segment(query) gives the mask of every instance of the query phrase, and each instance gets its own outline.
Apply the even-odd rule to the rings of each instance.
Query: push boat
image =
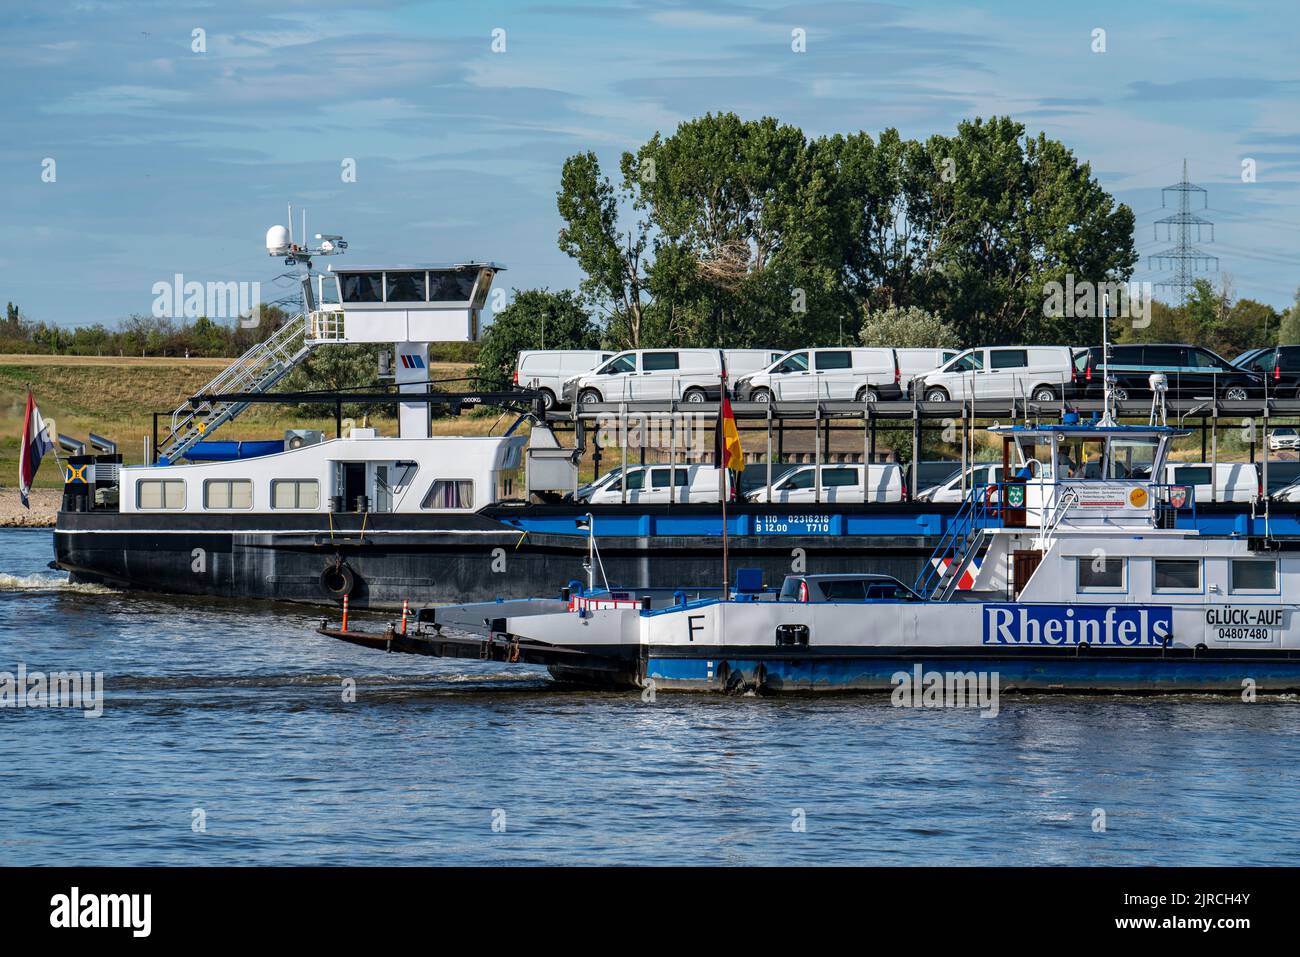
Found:
[[[914,583],[883,574],[787,575],[778,589],[754,569],[740,569],[724,595],[702,595],[703,586],[669,591],[596,586],[601,559],[594,535],[590,540],[587,581],[571,580],[556,596],[425,608],[378,633],[321,623],[321,635],[388,652],[544,666],[559,681],[638,688],[776,692],[892,690],[904,676],[932,668],[959,675],[996,675],[1001,691],[1282,693],[1300,690],[1300,558],[1290,544],[1267,536],[1213,535],[1174,522],[1190,490],[1157,482],[1173,442],[1189,432],[1165,425],[1131,426],[1067,415],[1061,424],[997,427],[1006,458],[1014,464],[1005,481],[973,488]]]

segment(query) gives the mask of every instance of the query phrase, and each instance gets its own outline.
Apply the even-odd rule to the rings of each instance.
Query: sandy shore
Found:
[[[23,507],[16,488],[0,486],[0,527],[50,527],[54,525],[61,498],[61,489],[38,488],[33,490],[29,497],[31,506],[30,510]]]

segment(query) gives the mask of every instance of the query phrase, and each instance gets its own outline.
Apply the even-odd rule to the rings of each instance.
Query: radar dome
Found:
[[[273,256],[286,254],[290,245],[290,238],[288,229],[281,225],[276,225],[267,230],[265,243],[268,253]]]

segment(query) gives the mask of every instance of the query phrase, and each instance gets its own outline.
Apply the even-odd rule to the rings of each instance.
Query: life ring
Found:
[[[327,592],[339,598],[349,595],[355,584],[355,575],[348,565],[340,561],[327,566],[320,574],[320,585]]]

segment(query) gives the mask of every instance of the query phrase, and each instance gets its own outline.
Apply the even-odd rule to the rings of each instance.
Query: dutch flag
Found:
[[[24,507],[30,508],[28,494],[42,458],[53,446],[47,428],[36,404],[32,393],[29,388],[27,398],[19,461],[19,488],[20,498]]]

